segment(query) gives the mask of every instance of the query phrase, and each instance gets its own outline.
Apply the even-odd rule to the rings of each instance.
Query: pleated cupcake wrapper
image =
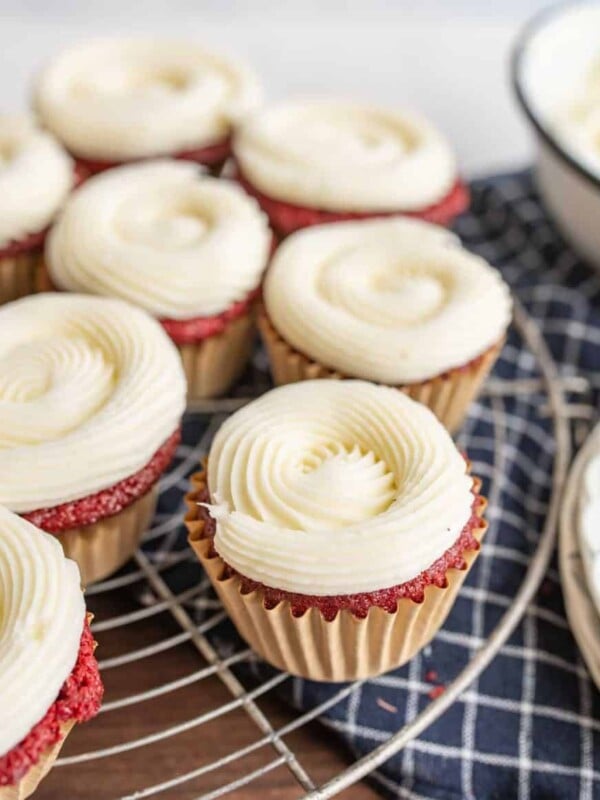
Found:
[[[44,777],[48,774],[57,758],[66,738],[76,723],[71,721],[70,722],[62,723],[60,727],[60,738],[54,745],[46,750],[36,764],[30,768],[23,778],[17,784],[10,786],[0,787],[0,800],[24,800],[33,794]]]
[[[311,608],[300,617],[293,616],[290,602],[282,601],[273,609],[264,606],[264,595],[260,589],[247,593],[242,593],[242,580],[236,575],[227,577],[226,564],[211,548],[211,538],[203,538],[204,522],[198,515],[198,499],[205,488],[206,474],[203,470],[192,477],[192,490],[186,497],[188,511],[186,518],[190,544],[196,553],[229,615],[243,638],[263,659],[279,669],[310,679],[335,682],[353,680],[376,676],[406,663],[431,640],[446,619],[465,578],[479,551],[473,550],[464,553],[465,570],[449,569],[446,574],[447,584],[443,589],[435,585],[427,586],[421,604],[406,598],[399,599],[394,614],[373,606],[365,618],[359,618],[346,609],[339,611],[334,620],[328,622],[317,608]],[[482,497],[476,508],[482,524],[473,533],[480,542],[488,526],[483,517],[486,501]]]
[[[42,261],[42,250],[37,248],[17,255],[0,257],[0,306],[31,294],[38,292],[39,269]]]
[[[253,348],[255,336],[255,310],[252,306],[248,312],[229,322],[221,333],[206,338],[199,343],[177,345],[181,355],[188,386],[188,402],[214,397],[224,394],[242,374],[249,360]]]
[[[465,417],[471,403],[478,394],[482,384],[496,361],[504,343],[504,338],[483,353],[480,357],[461,368],[454,369],[426,381],[395,386],[400,390],[415,400],[429,407],[449,431],[454,432],[459,428]],[[273,378],[277,385],[312,379],[340,379],[351,377],[324,366],[292,348],[277,332],[262,307],[258,311],[258,326],[269,357]]]
[[[102,580],[123,566],[135,552],[142,537],[148,528],[154,514],[158,495],[158,483],[153,488],[117,514],[104,518],[93,524],[63,531],[55,535],[62,545],[66,556],[77,562],[81,573],[82,586],[86,586],[96,581]]]
[[[44,752],[36,764],[32,766],[19,782],[13,786],[0,787],[0,800],[24,800],[29,797],[35,792],[41,781],[45,778],[52,768],[62,748],[67,737],[75,725],[76,721],[68,721],[60,724],[58,741]],[[93,614],[87,613],[88,625],[93,621]],[[94,642],[94,650],[98,644]]]

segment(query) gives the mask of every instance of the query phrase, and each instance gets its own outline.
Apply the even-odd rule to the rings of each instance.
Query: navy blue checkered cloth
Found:
[[[456,800],[600,798],[600,699],[573,640],[565,614],[557,567],[553,563],[539,592],[517,629],[486,671],[441,718],[372,776],[384,795],[407,800]],[[356,687],[324,713],[320,720],[336,732],[356,756],[368,753],[418,714],[460,672],[512,602],[537,543],[547,509],[555,445],[535,358],[514,329],[494,370],[493,378],[531,381],[531,391],[514,395],[491,393],[474,404],[458,442],[467,451],[489,497],[489,529],[481,552],[445,625],[431,645],[401,669]],[[466,245],[496,265],[543,332],[563,378],[584,377],[589,388],[587,394],[568,397],[575,404],[598,408],[600,385],[600,277],[577,260],[544,213],[528,174],[475,182],[472,209],[456,226]],[[187,418],[177,465],[165,481],[156,526],[165,528],[181,509],[187,474],[195,469],[221,419],[197,415]],[[283,684],[288,700],[300,709],[309,709],[336,695],[340,687],[291,678]],[[242,647],[230,625],[214,628],[211,641],[225,654]],[[187,566],[179,579],[198,580],[199,565]]]

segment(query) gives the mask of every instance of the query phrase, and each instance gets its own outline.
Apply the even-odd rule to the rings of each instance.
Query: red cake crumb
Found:
[[[445,692],[445,688],[443,685],[439,685],[432,688],[428,693],[430,699],[434,700],[441,696]]]
[[[182,151],[172,156],[174,159],[181,160],[192,161],[211,168],[216,169],[222,166],[229,156],[231,151],[231,139],[229,138],[205,147]],[[77,158],[77,164],[89,173],[89,175],[94,175],[116,166],[120,166],[126,163],[132,163],[129,161],[107,161],[81,158]],[[132,159],[132,161],[137,161],[141,159]]]
[[[96,523],[99,520],[119,513],[149,491],[170,463],[181,438],[181,432],[179,428],[167,440],[154,455],[148,464],[136,473],[109,488],[83,498],[52,507],[35,510],[21,515],[37,527],[49,533],[57,534],[66,530]]]
[[[4,247],[0,249],[0,259],[8,257],[14,257],[33,250],[42,250],[49,227],[47,227],[41,231],[29,235],[17,241],[13,241]],[[85,169],[76,164],[74,172],[74,180],[73,189],[77,188],[87,176]]]
[[[471,516],[454,544],[428,568],[409,581],[386,589],[347,595],[326,596],[306,595],[269,587],[240,574],[232,567],[225,564],[224,578],[236,575],[241,581],[243,595],[259,589],[263,593],[265,608],[270,609],[276,607],[281,601],[288,601],[291,605],[292,614],[297,617],[301,616],[310,608],[317,607],[327,621],[332,621],[341,609],[348,609],[359,618],[365,618],[371,607],[377,606],[391,613],[396,613],[398,599],[408,598],[417,603],[423,602],[426,587],[433,584],[443,589],[447,584],[446,572],[451,568],[462,570],[466,568],[465,553],[479,549],[480,545],[473,532],[481,525],[481,517],[477,512],[483,502],[474,483],[473,493],[474,497]],[[216,528],[215,521],[204,506],[198,505],[198,515],[205,523],[202,538],[214,539]],[[207,487],[198,497],[198,503],[209,502],[209,492]],[[209,556],[218,556],[213,544]]]
[[[236,169],[236,178],[246,191],[255,198],[270,220],[273,227],[279,235],[286,236],[296,231],[313,225],[345,221],[401,216],[415,218],[442,225],[449,225],[454,218],[467,209],[469,202],[469,190],[459,179],[450,191],[442,200],[419,211],[401,212],[334,212],[297,205],[278,200],[262,193],[245,178],[238,165]]]
[[[254,290],[244,299],[235,303],[223,312],[214,316],[193,318],[184,320],[160,319],[161,324],[169,336],[178,345],[198,343],[208,338],[222,333],[230,322],[241,317],[247,313],[251,305],[260,294],[260,288]]]
[[[42,719],[17,746],[0,758],[0,787],[16,785],[40,759],[45,752],[59,741],[61,724],[71,721],[86,722],[98,713],[104,691],[94,652],[94,642],[87,618],[86,619],[81,639],[77,661],[73,670],[63,685],[56,700]]]

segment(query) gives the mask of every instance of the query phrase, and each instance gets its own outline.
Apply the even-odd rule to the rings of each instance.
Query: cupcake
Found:
[[[0,728],[0,800],[23,800],[31,795],[51,768],[68,734],[76,724],[90,720],[99,711],[103,690],[94,653],[95,645],[90,630],[76,564],[66,559],[56,540],[5,508],[0,507],[0,671],[0,705],[2,716]]]
[[[393,386],[430,407],[449,430],[457,429],[500,351],[511,314],[510,292],[495,269],[462,247],[459,239],[445,229],[419,220],[396,219],[349,222],[317,227],[291,235],[277,250],[265,280],[259,325],[277,385],[310,378],[355,377]]]
[[[194,161],[218,170],[229,155],[232,128],[244,114],[259,105],[261,92],[257,79],[249,68],[228,57],[207,51],[192,41],[145,38],[118,38],[87,41],[62,53],[41,72],[34,92],[34,106],[44,125],[53,132],[80,164],[93,173],[121,163],[157,156],[169,156]]]
[[[71,159],[51,135],[36,128],[29,117],[0,115],[0,305],[33,293],[36,289],[36,275],[42,252],[46,229],[71,190],[75,179],[74,166]]]
[[[286,102],[253,114],[241,125],[234,138],[233,148],[238,178],[249,193],[254,195],[270,218],[273,228],[282,237],[309,225],[380,216],[411,216],[446,225],[468,205],[468,192],[458,177],[454,155],[447,141],[428,121],[412,113],[331,100],[305,102]]]
[[[122,301],[74,295],[40,294],[0,308],[0,503],[58,538],[67,556],[78,562],[84,585],[104,577],[126,563],[153,516],[159,478],[171,460],[179,440],[180,423],[185,404],[185,381],[177,351],[159,325],[142,311]]]
[[[259,206],[234,183],[202,175],[195,164],[164,160],[116,168],[89,180],[71,199],[47,240],[46,266],[51,284],[56,289],[116,296],[135,303],[157,317],[181,353],[188,382],[190,400],[222,395],[243,371],[251,351],[255,332],[254,311],[256,297],[271,246],[272,235]]]
[[[433,413],[396,390],[364,382],[322,380],[289,385],[267,393],[230,417],[216,434],[205,469],[194,477],[186,518],[191,543],[241,636],[266,660],[277,667],[311,679],[340,682],[376,675],[405,663],[433,637],[444,620],[475,557],[486,526],[482,518],[485,502],[479,495],[480,482],[469,474],[469,466]]]

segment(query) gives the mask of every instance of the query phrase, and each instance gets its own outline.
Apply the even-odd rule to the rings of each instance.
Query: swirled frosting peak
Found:
[[[36,128],[32,120],[25,116],[0,115],[0,248],[33,234],[43,231],[50,223],[72,188],[74,176],[72,160],[51,135]]]
[[[0,506],[0,706],[2,723],[0,727],[0,755],[4,755],[16,746],[43,717],[56,699],[63,684],[75,666],[84,623],[85,611],[78,568],[75,563],[65,558],[60,544],[56,539],[40,531],[21,518]]]
[[[161,160],[114,168],[91,179],[72,196],[48,238],[46,250],[47,265],[54,284],[63,289],[120,297],[141,306],[156,316],[171,319],[184,319],[221,313],[258,286],[269,255],[271,236],[266,219],[255,202],[235,184],[203,175],[196,165],[189,162]]]
[[[27,512],[76,500],[112,486],[142,469],[179,425],[185,404],[185,381],[179,355],[158,322],[140,310],[122,301],[78,295],[42,294],[6,305],[0,309],[0,503],[17,512]]]
[[[444,229],[424,222],[397,218],[320,226],[291,235],[277,250],[265,281],[264,300],[269,317],[282,337],[298,351],[346,375],[391,384],[403,384],[427,379],[469,362],[501,339],[510,321],[511,305],[508,289],[497,272],[483,260],[465,250],[455,236]]]
[[[233,124],[260,102],[261,92],[254,74],[244,65],[228,57],[207,51],[192,41],[144,38],[90,40],[60,54],[40,75],[35,94],[35,105],[44,124],[76,155],[84,158],[117,161],[172,154],[213,144],[229,136]]]
[[[263,193],[280,200],[330,211],[417,211],[441,200],[454,185],[457,175],[455,160],[448,143],[428,121],[412,113],[324,99],[319,101],[299,101],[283,103],[258,112],[247,119],[237,132],[234,141],[234,153],[245,177]]]
[[[429,410],[396,390],[360,381],[317,380],[287,385],[267,393],[230,417],[216,435],[209,456],[210,511],[217,521],[215,546],[220,556],[240,573],[267,586],[299,593],[327,596],[385,589],[412,579],[439,558],[455,542],[471,515],[472,483],[465,462],[446,431]]]

